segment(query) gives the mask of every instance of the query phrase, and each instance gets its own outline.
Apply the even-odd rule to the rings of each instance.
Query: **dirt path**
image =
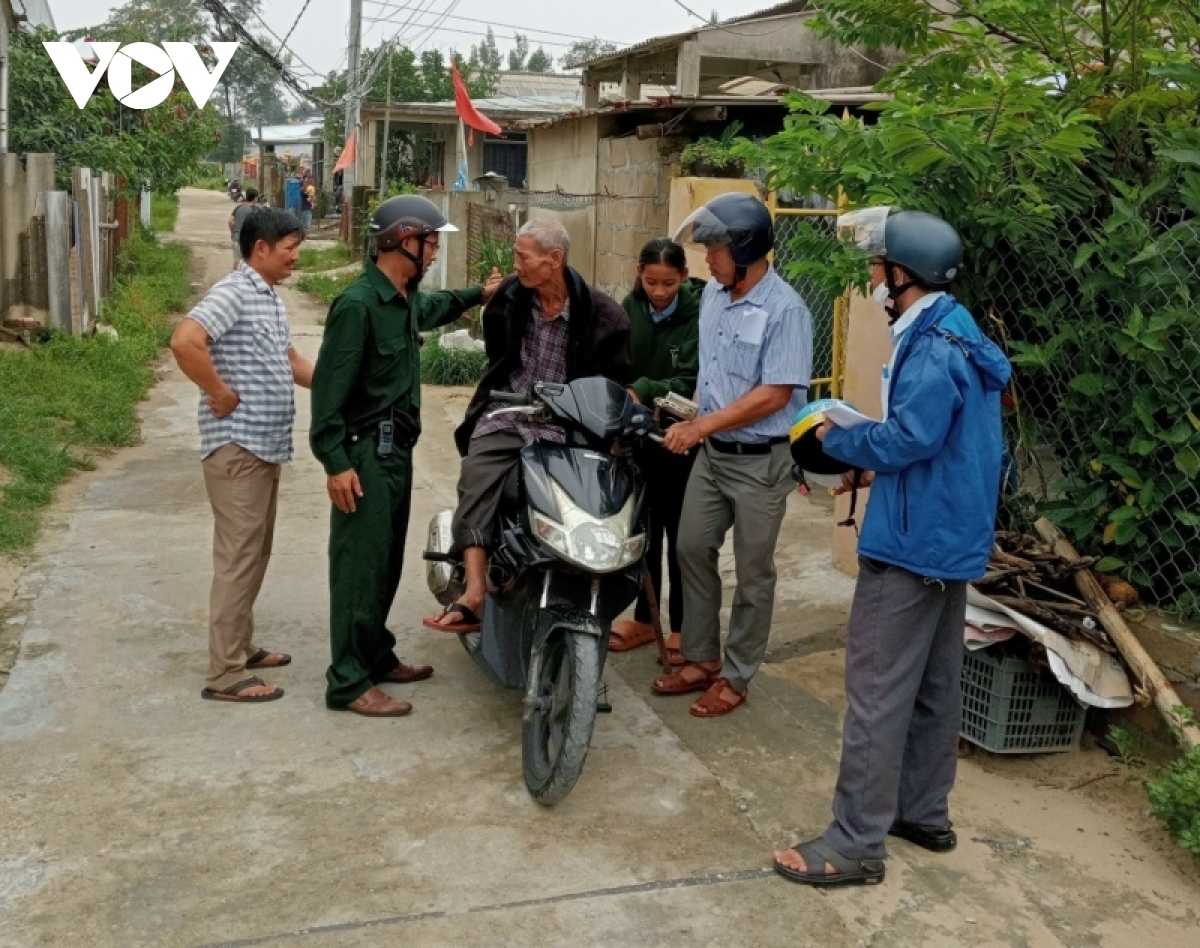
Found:
[[[300,397],[296,462],[285,473],[274,559],[258,611],[261,641],[294,653],[296,663],[272,676],[289,691],[281,704],[236,708],[201,701],[211,526],[198,465],[194,390],[170,365],[144,409],[145,444],[112,458],[67,491],[18,589],[21,652],[0,705],[0,945],[613,945],[896,946],[1200,946],[1196,872],[1142,811],[1141,792],[1098,751],[1024,762],[981,757],[965,762],[953,803],[962,846],[944,858],[896,843],[884,887],[823,895],[779,881],[768,870],[770,848],[823,828],[835,771],[840,707],[840,640],[851,584],[827,565],[828,510],[796,498],[785,531],[780,602],[770,661],[745,710],[719,723],[690,719],[684,702],[650,698],[651,656],[621,656],[608,675],[615,714],[601,719],[583,780],[565,803],[550,811],[529,802],[520,777],[520,696],[490,686],[452,638],[422,631],[417,620],[431,608],[417,554],[430,515],[453,501],[457,462],[449,435],[465,404],[463,392],[428,391],[417,468],[409,567],[391,620],[405,657],[435,663],[435,679],[398,692],[414,700],[411,719],[380,723],[325,710],[327,509],[321,472],[305,447],[308,399]],[[185,191],[177,235],[195,247],[201,287],[226,272],[225,196]],[[318,306],[285,289],[298,346],[310,355],[319,345]]]

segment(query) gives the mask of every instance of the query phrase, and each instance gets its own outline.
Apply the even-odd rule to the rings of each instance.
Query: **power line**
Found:
[[[561,37],[576,40],[590,40],[601,39],[597,37],[565,33],[537,28],[462,16],[448,16],[445,18],[460,21],[523,31],[523,33],[536,33],[544,35]],[[398,5],[382,0],[364,0],[365,3],[385,8],[400,11],[408,9],[410,5]],[[376,22],[389,22],[384,19],[367,17],[366,19]],[[630,45],[609,40],[601,40],[605,42],[611,42],[615,45]]]
[[[288,41],[294,32],[304,14],[308,8],[311,0],[306,0],[300,10],[288,31],[281,42],[281,48],[286,48]]]
[[[281,81],[296,94],[320,106],[330,108],[336,107],[338,103],[328,101],[313,94],[280,60],[277,55],[265,48],[259,40],[243,26],[219,0],[203,0],[203,4],[218,24],[237,36],[257,55],[277,73]]]
[[[448,32],[461,35],[485,37],[489,34],[485,31],[469,30],[443,26],[435,28],[434,32],[444,33]],[[571,48],[575,44],[546,40],[535,40],[539,46],[550,46],[558,48]],[[515,40],[516,36],[521,34],[507,35],[503,34],[497,35],[493,32],[493,38],[500,40]],[[364,18],[370,22],[381,22],[372,18]]]
[[[709,18],[700,15],[690,8],[680,0],[673,0],[674,3],[690,15],[706,24],[710,22]]]

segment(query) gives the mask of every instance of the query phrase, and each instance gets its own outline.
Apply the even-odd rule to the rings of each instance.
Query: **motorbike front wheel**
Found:
[[[533,685],[532,701],[526,711],[523,727],[523,767],[526,786],[533,799],[544,805],[556,804],[571,791],[582,771],[593,733],[600,676],[600,648],[604,640],[585,633],[564,630],[550,637],[531,663],[529,677]]]

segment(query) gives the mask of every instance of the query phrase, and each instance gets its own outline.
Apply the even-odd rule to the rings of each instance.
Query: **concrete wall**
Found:
[[[581,120],[562,122],[550,127],[531,129],[528,136],[528,167],[529,189],[533,192],[552,192],[560,189],[565,195],[594,195],[597,191],[599,120],[593,116]],[[594,280],[597,212],[597,206],[588,202],[578,209],[566,209],[564,200],[556,200],[554,195],[530,194],[530,219],[549,218],[561,221],[568,231],[571,241],[570,264],[589,281]]]
[[[597,207],[594,284],[619,300],[630,290],[636,276],[637,259],[644,244],[655,237],[669,236],[671,179],[678,174],[680,153],[688,140],[677,138],[639,140],[635,137],[601,138],[598,148],[597,191],[614,197],[598,199]]]
[[[843,398],[870,417],[882,417],[881,388],[881,371],[890,359],[892,351],[886,316],[873,301],[855,292],[851,296],[848,321],[843,389]],[[834,526],[833,557],[836,568],[852,575],[857,575],[857,536],[853,528]],[[840,523],[847,518],[849,511],[849,496],[837,497],[835,522]],[[860,525],[863,521],[870,491],[860,491],[855,518]]]

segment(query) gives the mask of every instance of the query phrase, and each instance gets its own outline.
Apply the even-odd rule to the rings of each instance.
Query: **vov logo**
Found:
[[[166,100],[174,86],[176,69],[199,109],[204,107],[240,44],[236,42],[215,42],[210,44],[217,57],[216,67],[210,72],[194,46],[184,42],[164,42],[161,47],[147,42],[137,42],[122,46],[117,42],[94,42],[90,44],[99,62],[90,73],[80,51],[71,42],[43,42],[44,46],[80,109],[86,106],[106,70],[111,91],[122,104],[133,109],[144,110],[157,106]],[[160,76],[136,91],[132,90],[132,64],[135,60]]]

